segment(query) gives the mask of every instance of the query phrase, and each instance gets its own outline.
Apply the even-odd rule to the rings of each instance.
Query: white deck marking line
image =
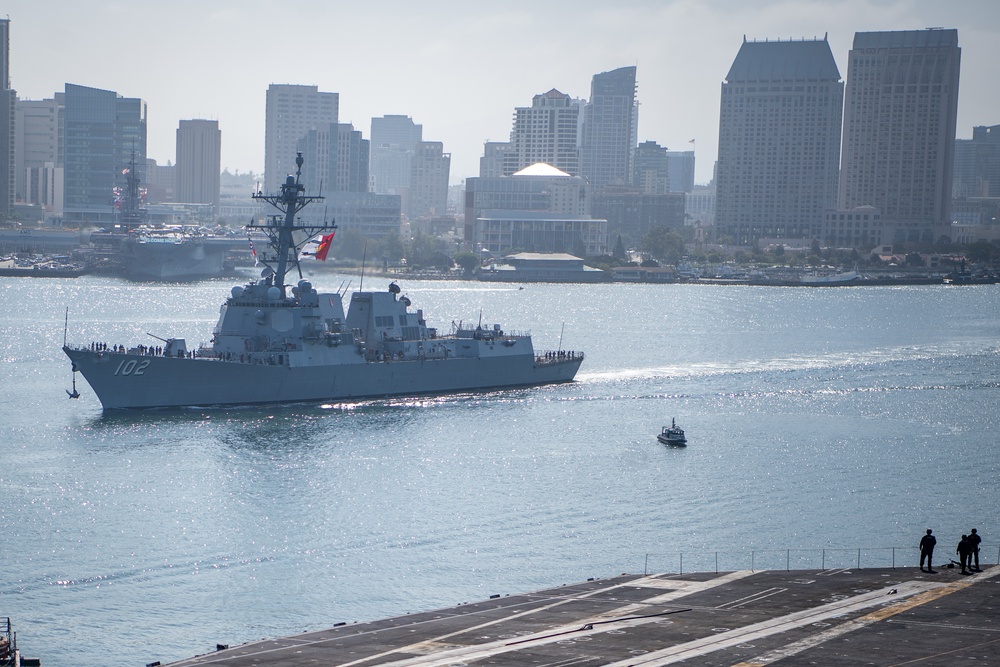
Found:
[[[419,650],[425,645],[442,642],[453,636],[477,630],[549,609],[575,601],[629,586],[634,586],[653,577],[643,577],[568,597],[564,596],[556,598],[555,602],[544,606],[532,608],[501,619],[494,620],[397,648],[346,663],[342,663],[337,667],[347,667],[397,653]],[[263,640],[256,644],[274,644],[278,642],[285,643],[260,650],[240,653],[241,657],[278,652],[294,647],[312,646],[343,638],[329,636],[318,639],[305,640],[298,638],[316,634],[316,632],[309,632],[302,635]],[[197,664],[208,664],[227,660],[231,655],[206,660],[202,657],[185,660],[180,662],[193,662]],[[428,619],[386,629],[397,629],[406,625],[418,625],[435,622],[440,619]],[[385,629],[361,630],[348,637],[366,634],[377,634]],[[451,609],[438,610],[454,618],[464,614],[451,612]],[[541,596],[537,592],[523,595],[528,596]],[[524,606],[525,602],[511,607]],[[511,641],[505,638],[504,642]],[[246,647],[254,645],[249,643]]]
[[[901,599],[942,586],[941,584],[926,582],[907,582],[895,585],[896,593],[890,593],[890,589],[881,589],[739,628],[639,656],[608,664],[607,667],[646,666],[655,667],[677,663],[717,651],[734,647],[740,644],[770,636],[870,607]]]
[[[669,592],[645,599],[641,602],[629,604],[597,615],[591,619],[587,619],[583,623],[599,620],[605,620],[646,613],[649,606],[654,605],[660,605],[674,601],[695,593],[701,592],[754,575],[753,571],[745,570],[728,573],[710,580],[679,582],[686,584]]]
[[[838,626],[772,651],[744,662],[738,663],[732,667],[763,667],[783,658],[797,654],[840,636],[858,630],[885,619],[970,586],[977,580],[984,579],[1000,574],[996,569],[992,569],[971,580],[965,580],[942,585],[938,588],[920,593],[908,600],[904,600],[856,619],[850,620]]]
[[[648,604],[658,604],[754,575],[752,571],[737,571],[705,581],[691,582],[681,590],[677,590],[651,598],[642,604],[629,604],[610,612],[603,613],[525,636],[513,642],[509,638],[445,651],[431,656],[427,655],[415,658],[408,658],[381,664],[385,666],[404,667],[408,665],[419,665],[426,667],[437,665],[445,666],[458,661],[474,660],[527,647],[551,643],[569,638],[600,634],[610,629],[646,624],[659,619],[655,617],[624,620],[610,625],[607,621],[648,610]],[[576,600],[623,587],[644,587],[644,582],[658,580],[654,577],[645,577],[573,597],[508,617],[419,642],[412,646],[419,646],[428,642],[438,642],[445,639],[548,609]],[[340,665],[346,667],[397,653],[410,652],[410,647],[400,647],[383,653]],[[587,630],[581,629],[592,623],[603,623],[603,625]]]
[[[741,607],[752,602],[756,602],[771,596],[787,591],[787,588],[782,588],[772,587],[745,597],[723,603],[715,607],[715,609],[733,609]]]

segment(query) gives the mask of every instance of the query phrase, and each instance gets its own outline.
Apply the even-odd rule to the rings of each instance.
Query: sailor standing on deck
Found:
[[[968,538],[968,536],[963,534],[955,552],[960,556],[961,573],[964,574],[972,574],[968,569],[972,548],[972,544]]]
[[[971,547],[968,565],[969,570],[981,571],[979,561],[979,546],[982,540],[978,534],[976,528],[972,528],[968,537]],[[973,559],[976,562],[973,569]]]
[[[925,536],[922,537],[919,544],[920,554],[920,569],[924,572],[924,563],[925,557],[927,562],[927,572],[934,573],[931,562],[934,548],[936,544],[936,539],[932,534],[932,529],[927,529]]]

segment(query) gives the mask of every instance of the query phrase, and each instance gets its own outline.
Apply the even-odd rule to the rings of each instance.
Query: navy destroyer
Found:
[[[221,310],[210,344],[189,351],[183,338],[160,338],[162,345],[136,347],[64,344],[63,349],[71,361],[74,374],[80,372],[106,409],[234,406],[275,403],[337,401],[405,395],[438,394],[545,385],[572,381],[585,356],[580,352],[534,350],[530,334],[513,334],[499,326],[456,327],[445,335],[426,324],[422,310],[410,310],[410,301],[393,282],[386,291],[353,292],[345,315],[341,292],[320,293],[302,275],[299,259],[302,247],[319,236],[328,247],[336,225],[332,223],[305,225],[296,219],[299,211],[322,196],[307,196],[301,181],[302,154],[297,155],[297,175],[289,175],[277,194],[254,193],[254,198],[269,204],[280,212],[247,229],[266,234],[270,251],[262,258],[265,268],[260,278],[244,286],[233,287]],[[286,277],[294,267],[300,277],[295,285],[286,284]]]

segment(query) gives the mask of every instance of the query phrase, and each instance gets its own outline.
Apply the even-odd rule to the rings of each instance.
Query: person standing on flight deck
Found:
[[[963,534],[955,552],[960,556],[961,574],[972,574],[968,569],[970,557],[971,555],[972,545],[968,538],[968,536]]]
[[[971,548],[968,565],[969,569],[977,572],[981,571],[979,561],[979,546],[982,541],[976,530],[978,529],[972,528],[968,537]],[[973,569],[973,559],[976,562]]]
[[[919,544],[920,556],[920,569],[924,572],[924,563],[925,557],[927,562],[927,572],[934,573],[931,562],[934,548],[936,544],[936,539],[932,534],[932,529],[927,529],[925,536],[922,537]]]

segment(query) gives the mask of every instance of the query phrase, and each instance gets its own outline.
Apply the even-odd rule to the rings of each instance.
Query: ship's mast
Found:
[[[140,226],[144,220],[144,210],[140,208],[140,180],[136,169],[135,154],[133,151],[129,165],[124,171],[126,185],[122,193],[120,216],[121,231],[129,232]]]
[[[273,284],[282,289],[285,285],[285,278],[291,264],[295,266],[301,276],[298,257],[300,248],[320,233],[326,230],[337,229],[333,222],[316,225],[296,224],[296,215],[310,203],[325,199],[321,196],[305,196],[305,187],[300,183],[302,166],[304,162],[302,154],[298,153],[295,161],[297,169],[295,176],[289,175],[277,194],[268,195],[258,191],[253,194],[253,199],[266,202],[282,213],[284,217],[277,215],[271,216],[266,224],[260,225],[252,223],[247,226],[248,230],[259,229],[269,237],[269,245],[274,251],[274,256],[263,257],[264,264],[273,271]],[[297,242],[292,234],[297,231],[305,233],[303,238]]]

